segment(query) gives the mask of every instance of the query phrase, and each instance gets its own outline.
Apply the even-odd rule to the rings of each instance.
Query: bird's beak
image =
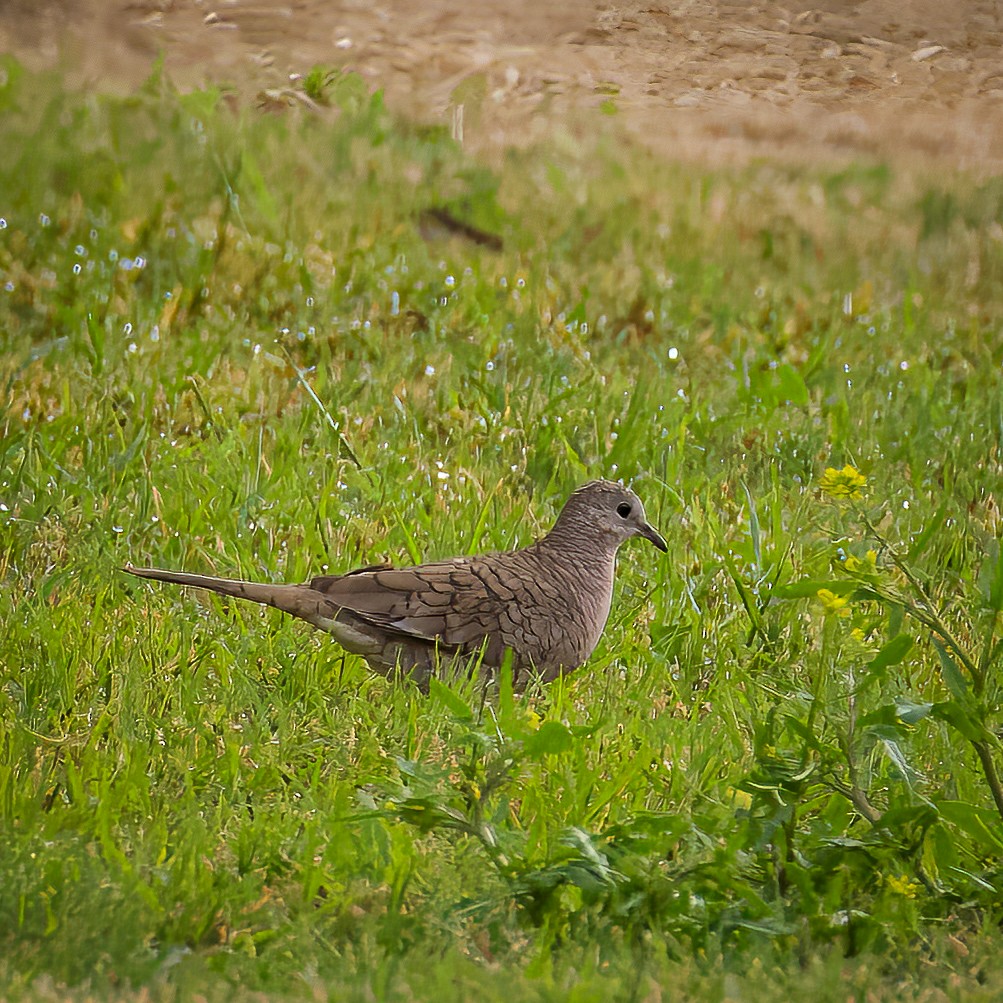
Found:
[[[648,523],[644,523],[638,532],[639,535],[651,542],[656,548],[663,552],[667,552],[667,544],[661,535]]]

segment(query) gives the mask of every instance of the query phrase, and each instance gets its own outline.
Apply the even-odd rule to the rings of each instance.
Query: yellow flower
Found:
[[[845,597],[839,596],[830,590],[824,588],[818,590],[817,597],[823,608],[824,614],[829,615],[834,614],[840,616],[844,616],[848,614],[850,610],[843,608],[848,605],[849,600]]]
[[[859,660],[870,659],[875,654],[875,649],[864,630],[858,627],[854,627],[844,641],[844,652],[847,657]]]
[[[736,809],[747,810],[751,808],[752,804],[752,798],[747,792],[731,787],[727,787],[727,793]]]
[[[877,557],[876,550],[868,550],[863,560],[851,555],[847,556],[845,563],[846,570],[852,573],[871,575],[875,574],[877,570]]]
[[[863,497],[863,489],[867,482],[867,478],[852,466],[848,464],[840,470],[830,467],[826,469],[824,474],[820,481],[821,490],[831,497],[838,499],[848,499],[857,500]]]
[[[903,896],[910,899],[915,898],[920,888],[919,884],[911,880],[905,875],[899,876],[890,876],[885,879],[885,884],[889,891]]]

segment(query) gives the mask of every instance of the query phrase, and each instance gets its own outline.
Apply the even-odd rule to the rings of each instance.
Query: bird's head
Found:
[[[667,549],[666,542],[647,520],[642,503],[633,491],[617,483],[605,480],[595,480],[582,485],[569,497],[550,535],[562,541],[569,541],[575,537],[582,539],[597,539],[614,551],[629,538],[640,535],[664,553]]]

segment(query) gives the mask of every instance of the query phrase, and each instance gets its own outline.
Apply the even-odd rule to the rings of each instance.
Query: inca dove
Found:
[[[521,687],[532,674],[547,682],[580,666],[592,654],[610,613],[616,552],[629,537],[642,536],[664,552],[667,544],[646,519],[642,504],[631,490],[603,479],[584,484],[570,496],[551,531],[536,543],[516,551],[458,558],[401,569],[379,564],[340,575],[315,577],[306,585],[256,583],[127,566],[123,570],[140,577],[200,588],[273,606],[331,633],[344,648],[365,658],[371,668],[383,674],[408,673],[424,688],[439,662],[481,653],[483,667],[498,668],[510,648],[516,683]]]

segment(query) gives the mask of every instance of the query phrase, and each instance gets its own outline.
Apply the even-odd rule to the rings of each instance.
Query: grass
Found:
[[[232,114],[220,91],[177,94],[156,74],[130,99],[75,92],[5,62],[0,97],[5,139],[0,161],[0,376],[4,389],[0,453],[0,984],[7,999],[174,998],[582,999],[639,998],[997,999],[1001,991],[1000,614],[1003,582],[999,542],[1003,184],[956,177],[935,181],[868,164],[825,174],[761,165],[737,172],[693,171],[621,146],[614,133],[584,146],[557,135],[549,145],[475,163],[441,131],[396,121],[355,77],[315,73],[309,99],[272,114]],[[670,546],[664,557],[637,543],[623,551],[613,615],[593,660],[572,677],[522,698],[467,682],[435,686],[429,697],[373,675],[324,636],[274,613],[135,582],[116,570],[126,561],[282,581],[392,558],[396,563],[523,544],[546,528],[573,486],[596,474],[630,479]]]

